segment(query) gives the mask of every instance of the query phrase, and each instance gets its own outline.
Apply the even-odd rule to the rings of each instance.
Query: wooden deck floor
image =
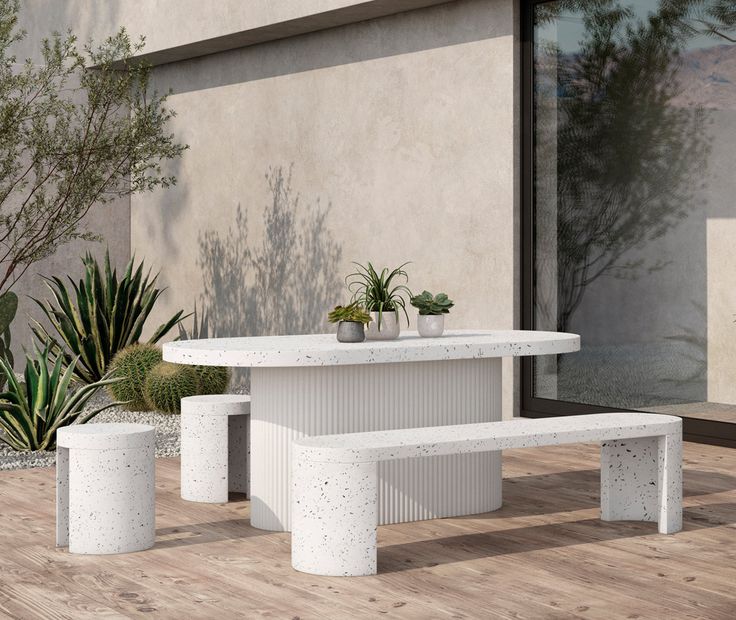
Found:
[[[153,617],[179,619],[208,618],[431,618],[630,619],[736,618],[736,451],[712,446],[686,444],[685,531],[673,536],[658,535],[654,524],[603,523],[598,520],[598,452],[595,446],[581,445],[507,452],[505,456],[504,509],[487,515],[380,527],[379,576],[358,578],[322,578],[296,573],[289,566],[289,535],[262,532],[249,526],[249,502],[239,501],[224,505],[198,505],[180,501],[177,459],[157,460],[157,545],[147,552],[115,556],[75,556],[54,548],[54,471],[47,469],[0,473],[0,616],[22,618]]]

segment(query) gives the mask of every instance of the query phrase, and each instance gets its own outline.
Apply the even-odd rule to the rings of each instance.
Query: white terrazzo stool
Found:
[[[155,428],[147,425],[127,423],[77,425],[62,428],[57,431],[56,500],[56,546],[68,546],[70,553],[85,554],[109,554],[133,552],[151,548],[155,541]]]
[[[181,496],[184,500],[207,503],[227,503],[229,491],[249,494],[249,454],[250,396],[226,394],[222,395],[202,395],[183,398],[181,405]]]

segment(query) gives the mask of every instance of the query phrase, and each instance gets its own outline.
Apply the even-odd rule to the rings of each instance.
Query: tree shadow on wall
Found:
[[[300,197],[292,188],[292,165],[286,171],[281,167],[270,169],[265,176],[272,199],[264,212],[264,231],[262,241],[254,246],[250,245],[247,213],[238,205],[234,224],[225,235],[209,229],[200,235],[198,264],[201,268],[204,286],[203,305],[209,316],[211,337],[317,333],[324,330],[326,311],[336,303],[341,285],[337,267],[342,255],[342,246],[335,241],[326,224],[331,206],[323,207],[318,199],[303,209]]]

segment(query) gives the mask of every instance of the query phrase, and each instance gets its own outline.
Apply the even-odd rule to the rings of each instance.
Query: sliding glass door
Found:
[[[522,407],[527,414],[581,413],[608,409],[671,412],[692,419],[685,431],[713,438],[736,437],[724,424],[736,424],[736,89],[736,4],[731,0],[555,0],[528,4],[525,22],[524,101],[524,327],[580,333],[582,352],[525,363]]]

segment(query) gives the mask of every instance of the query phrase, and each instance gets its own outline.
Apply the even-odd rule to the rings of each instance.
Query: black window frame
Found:
[[[534,34],[533,16],[536,5],[559,0],[521,0],[521,91],[520,95],[521,131],[521,245],[521,329],[535,329],[534,318],[534,216],[533,191],[533,150],[534,146],[533,115],[534,76],[533,72]],[[537,418],[568,415],[580,415],[624,410],[542,398],[534,396],[533,368],[533,358],[521,357],[520,404],[521,416]],[[684,439],[701,443],[736,447],[736,423],[730,423],[683,416]]]

